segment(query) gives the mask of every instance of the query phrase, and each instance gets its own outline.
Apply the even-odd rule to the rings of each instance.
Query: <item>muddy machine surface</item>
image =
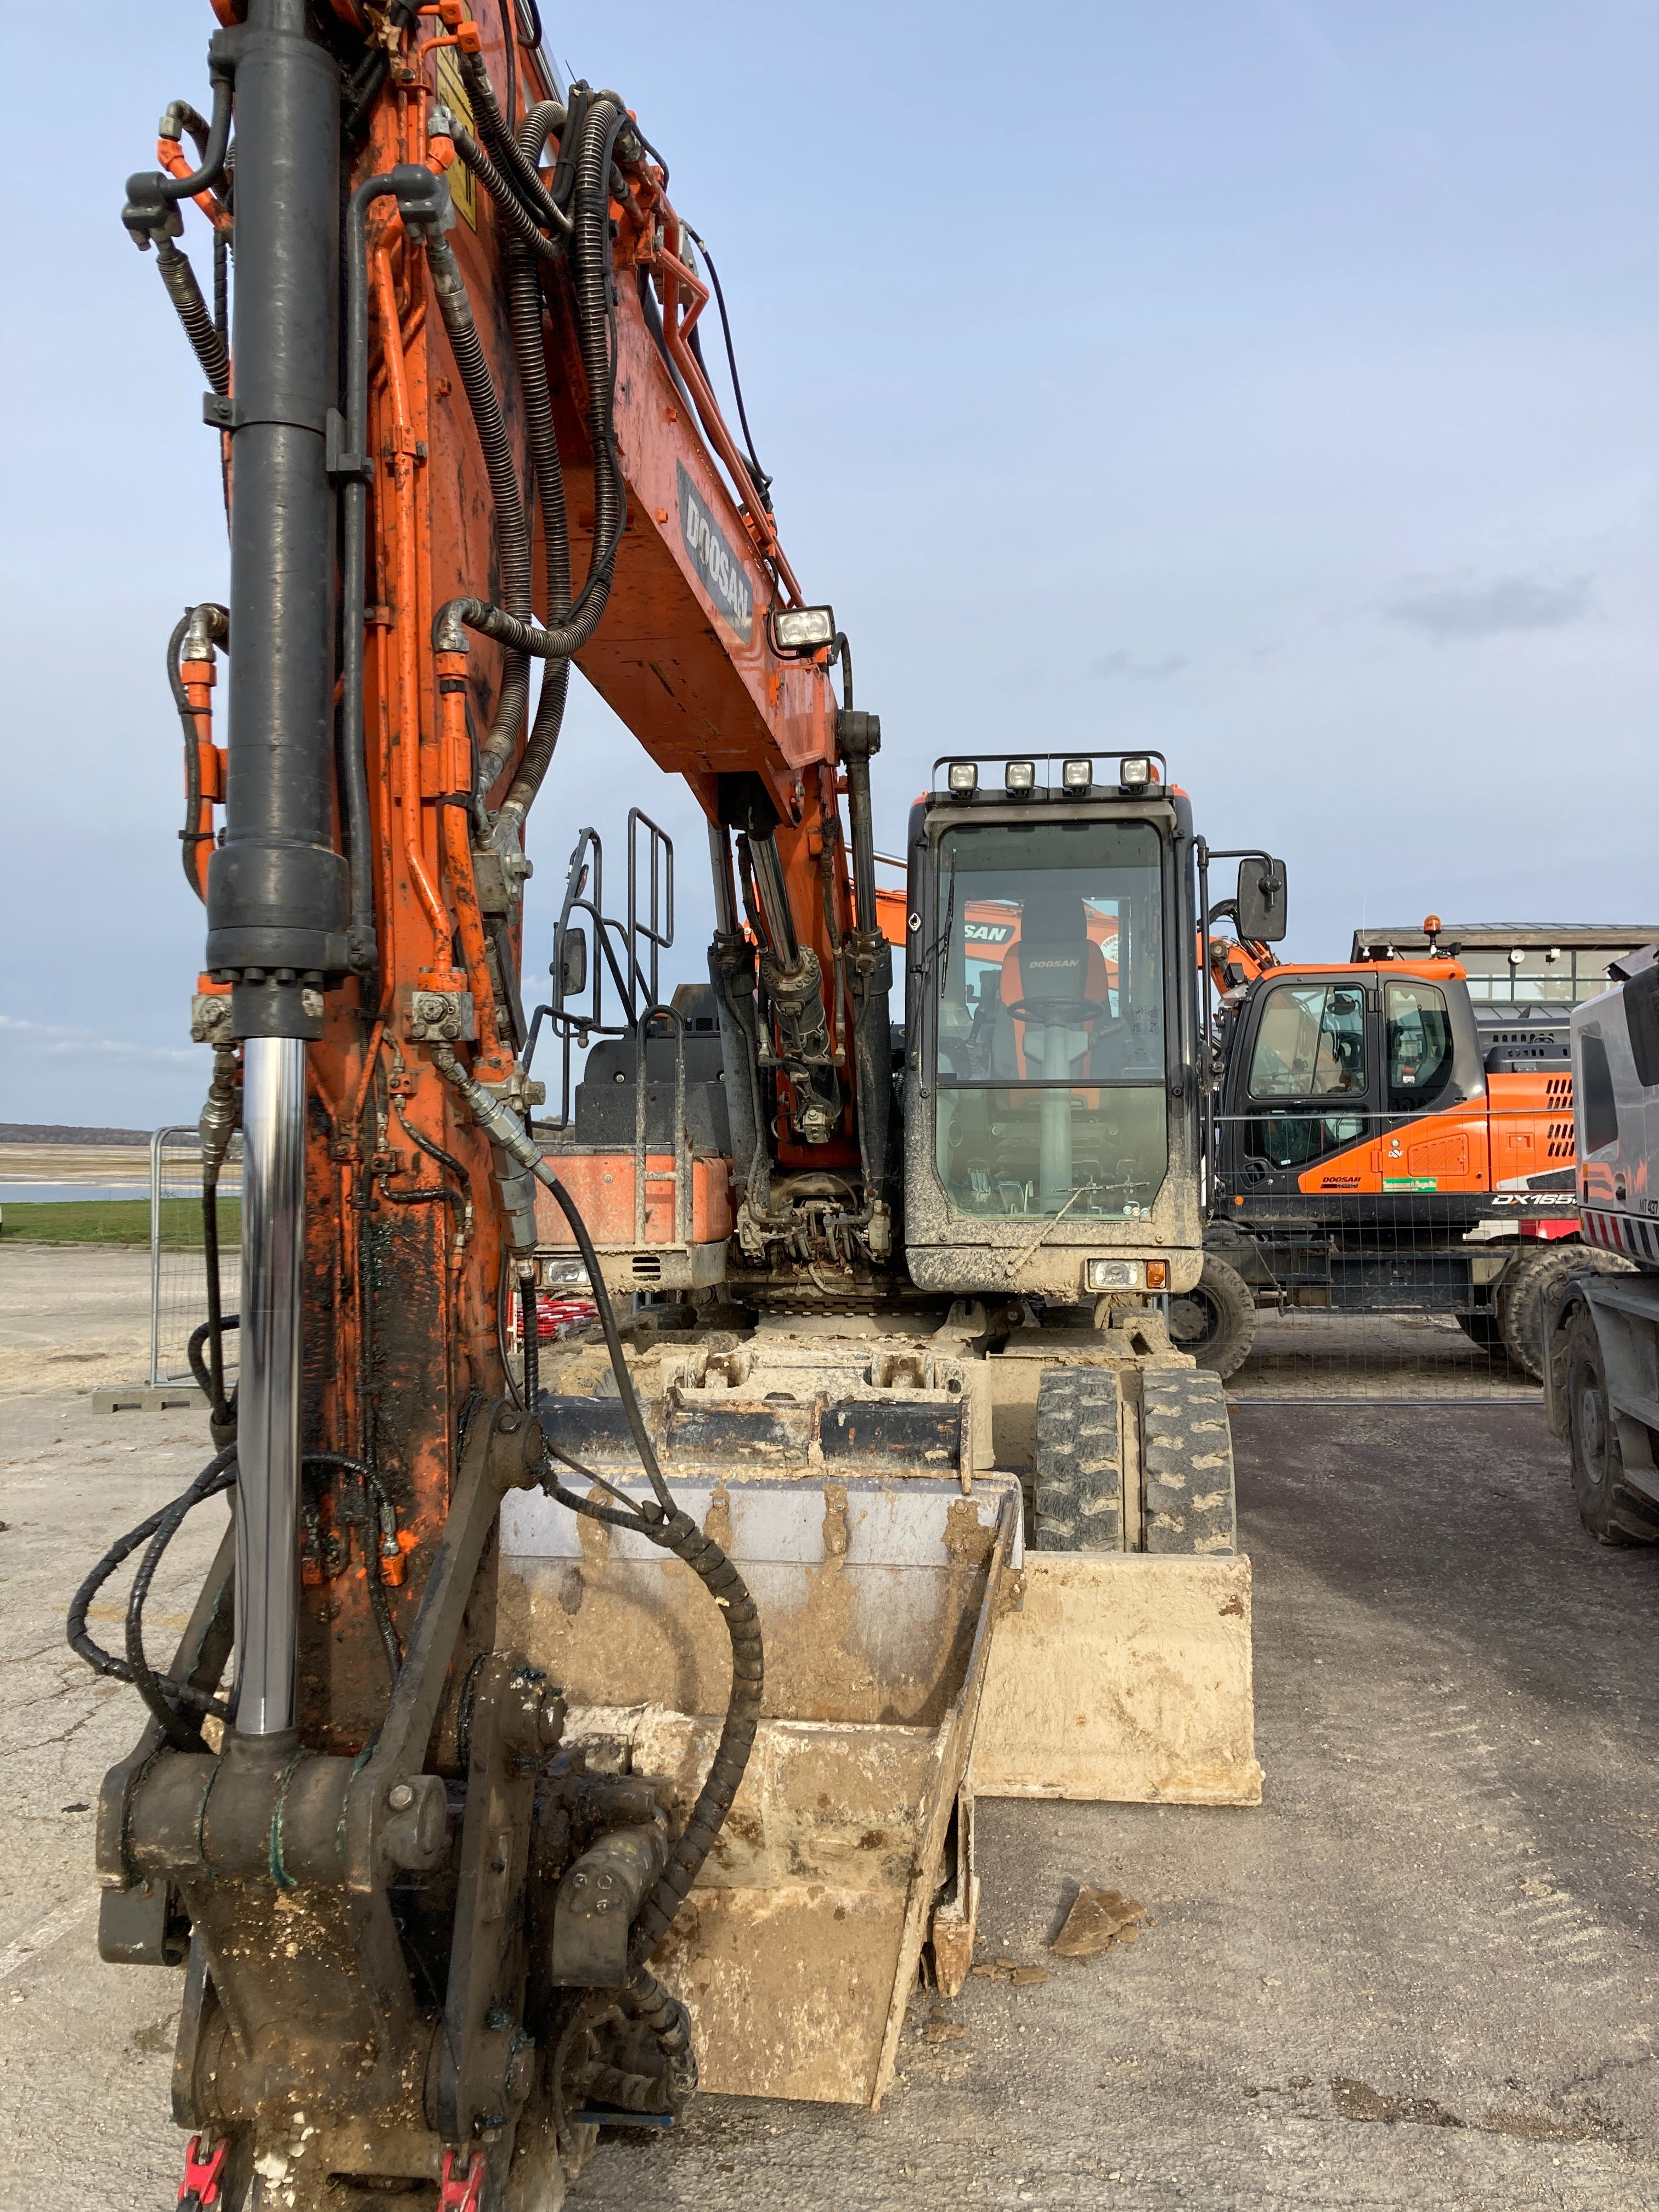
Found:
[[[202,1128],[210,1315],[193,1348],[217,1449],[195,1484],[96,1565],[70,1608],[73,1647],[142,1698],[145,1731],[104,1784],[97,1835],[103,1956],[181,1978],[173,2112],[187,2136],[185,2206],[553,2211],[607,2123],[671,2126],[696,2089],[878,2102],[919,1968],[958,1987],[974,1946],[976,1794],[1254,1802],[1249,1596],[1220,1385],[1170,1344],[1166,1312],[1201,1267],[1198,927],[1191,809],[1152,754],[942,761],[911,819],[902,1010],[875,900],[871,781],[880,724],[854,703],[848,641],[796,583],[735,386],[739,439],[714,396],[699,319],[725,313],[706,249],[669,200],[667,165],[620,93],[558,80],[527,8],[216,0],[209,115],[175,100],[123,218],[157,267],[205,380],[231,533],[230,604],[187,609],[167,650],[185,756],[185,869],[208,922],[191,1028],[212,1067]],[[599,838],[576,841],[544,1008],[520,998],[526,822],[547,811],[573,662],[706,815],[718,921],[703,983],[659,1001],[658,964],[672,941],[672,854],[642,817],[629,821],[628,920],[606,915]],[[146,1645],[145,1599],[184,1516],[226,1492],[233,1523],[174,1653]],[[241,1314],[216,1297],[216,1177],[238,1126],[245,1156]],[[587,1056],[568,1110],[538,1121],[537,1042]],[[594,1324],[542,1348],[541,1299],[575,1280],[592,1291]],[[93,1602],[118,1571],[132,1576],[120,1649],[94,1640]],[[185,249],[185,214],[215,265],[205,293]]]

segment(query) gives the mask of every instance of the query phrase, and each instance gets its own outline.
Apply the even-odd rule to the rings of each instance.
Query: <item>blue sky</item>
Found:
[[[882,713],[878,841],[891,850],[933,756],[948,750],[1143,744],[1164,750],[1214,843],[1266,842],[1290,862],[1293,952],[1339,957],[1362,919],[1659,920],[1651,847],[1659,593],[1658,8],[1639,0],[1188,0],[1081,7],[560,7],[544,0],[549,47],[581,75],[619,88],[672,165],[672,198],[714,247],[734,314],[750,416],[796,571],[854,636],[860,702]],[[164,100],[204,94],[207,6],[94,3],[20,15],[11,42],[17,82],[91,86],[96,123],[68,158],[51,102],[23,102],[12,122],[25,313],[7,318],[4,565],[13,647],[6,690],[11,819],[0,1011],[0,1119],[137,1124],[195,1115],[208,1071],[185,1030],[202,924],[178,862],[178,741],[161,655],[179,608],[225,588],[216,469],[195,369],[154,276],[118,223],[125,174],[146,162]],[[622,843],[617,725],[580,685],[538,817],[527,971],[542,968],[564,858],[583,822]],[[696,811],[637,753],[627,793],[675,832],[682,854],[678,974],[699,975],[708,914]]]

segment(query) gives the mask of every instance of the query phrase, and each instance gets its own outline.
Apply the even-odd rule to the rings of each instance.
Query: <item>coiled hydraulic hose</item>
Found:
[[[462,77],[483,141],[504,173],[514,191],[538,223],[567,234],[573,228],[571,217],[548,191],[532,159],[525,154],[502,114],[482,56],[462,50],[459,59]]]
[[[216,395],[226,396],[231,388],[229,354],[204,299],[189,259],[170,240],[161,238],[155,246],[158,271],[204,375]]]
[[[459,158],[489,194],[518,240],[538,258],[550,260],[565,257],[565,232],[550,237],[539,228],[507,179],[504,178],[478,142],[451,116],[448,131]]]

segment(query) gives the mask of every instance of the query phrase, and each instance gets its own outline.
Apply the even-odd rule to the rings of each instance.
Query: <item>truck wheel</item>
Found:
[[[1608,1398],[1602,1354],[1592,1321],[1583,1308],[1573,1315],[1568,1328],[1566,1395],[1572,1480],[1582,1523],[1599,1543],[1611,1547],[1626,1547],[1636,1540],[1617,1517],[1617,1494],[1622,1473],[1622,1453]]]
[[[1497,1284],[1495,1308],[1504,1348],[1530,1380],[1541,1382],[1544,1372],[1544,1324],[1556,1295],[1569,1277],[1577,1273],[1633,1272],[1631,1261],[1574,1241],[1544,1245],[1521,1253],[1509,1261]]]
[[[1166,1554],[1227,1554],[1237,1550],[1237,1519],[1231,1440],[1223,1384],[1216,1374],[1184,1369],[1148,1369],[1142,1375],[1143,1547],[1147,1553]]]
[[[1200,1279],[1194,1289],[1170,1299],[1170,1334],[1177,1348],[1194,1358],[1199,1367],[1228,1380],[1244,1363],[1253,1346],[1256,1322],[1253,1293],[1237,1270],[1212,1253],[1205,1253]]]
[[[1048,1551],[1120,1552],[1123,1545],[1122,1479],[1118,1378],[1112,1370],[1082,1366],[1047,1369],[1039,1377],[1034,1496],[1034,1548]]]

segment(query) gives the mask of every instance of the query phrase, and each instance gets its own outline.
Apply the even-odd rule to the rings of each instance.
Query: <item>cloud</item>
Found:
[[[1155,661],[1138,660],[1130,650],[1120,647],[1091,662],[1088,673],[1100,679],[1124,678],[1139,681],[1165,681],[1188,665],[1188,655],[1177,653],[1170,654]]]
[[[1533,632],[1565,626],[1585,617],[1591,606],[1590,578],[1582,575],[1554,585],[1522,575],[1510,575],[1482,582],[1471,580],[1418,580],[1404,587],[1385,610],[1390,619],[1423,631],[1439,641],[1480,638],[1500,634]]]
[[[90,1031],[43,1024],[0,1013],[0,1039],[16,1037],[35,1057],[92,1054],[155,1066],[203,1066],[201,1049],[155,1047],[101,1037]]]

